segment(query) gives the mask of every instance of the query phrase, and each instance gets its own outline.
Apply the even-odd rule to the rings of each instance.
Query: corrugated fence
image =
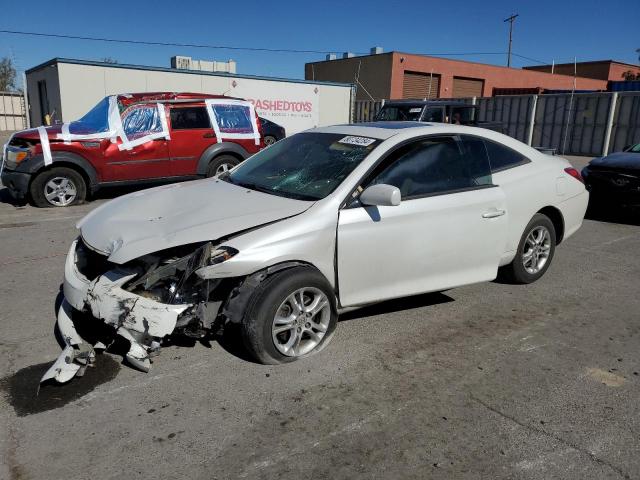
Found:
[[[5,92],[0,91],[0,131],[5,130],[21,130],[27,128],[25,103],[23,93]]]
[[[512,96],[502,96],[464,100],[478,104],[478,121],[502,121],[504,128],[504,133],[535,147],[553,148],[561,154],[597,156],[620,150],[627,145],[640,142],[640,92],[612,92],[614,93],[564,94]],[[379,110],[383,102],[357,101],[354,121],[358,122],[371,120],[372,116],[370,112]],[[368,112],[366,116],[358,116],[358,112]]]

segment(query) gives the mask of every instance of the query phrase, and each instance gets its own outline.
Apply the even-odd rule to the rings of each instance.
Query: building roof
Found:
[[[511,71],[519,71],[532,69],[537,67],[526,67],[519,68],[467,60],[465,60],[454,58],[441,57],[416,53],[412,53],[397,51],[391,51],[377,54],[357,55],[353,57],[343,58],[338,58],[331,60],[323,60],[312,62],[307,62],[306,65],[324,63],[338,62],[344,60],[352,60],[360,58],[377,57],[381,57],[394,54],[399,55],[417,57],[428,59],[432,59],[440,61],[444,61],[475,65]],[[549,75],[568,76],[573,77],[573,75],[568,75],[561,73],[536,72],[539,73]],[[546,67],[546,65],[540,65],[539,67]],[[622,62],[613,62],[617,64]],[[557,67],[560,64],[556,64]]]
[[[197,75],[238,78],[273,81],[282,82],[307,84],[337,86],[354,86],[350,83],[345,83],[325,81],[317,81],[276,77],[271,77],[251,75],[234,74],[222,72],[206,72],[194,70],[186,70],[163,67],[147,66],[131,64],[124,64],[94,61],[56,57],[33,67],[25,71],[27,75],[31,73],[56,64],[68,64],[92,66],[150,71]]]
[[[576,62],[577,65],[602,64],[614,64],[627,66],[636,68],[640,68],[640,65],[609,59],[608,60],[604,60],[586,61]],[[553,66],[557,67],[560,66],[573,66],[575,62],[568,62],[566,63],[544,64],[523,67],[524,69],[543,68],[547,68]]]

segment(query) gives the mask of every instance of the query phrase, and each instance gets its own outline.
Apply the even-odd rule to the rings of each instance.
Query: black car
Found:
[[[271,145],[280,140],[286,137],[285,128],[267,119],[260,117],[260,119],[262,126],[264,138],[264,141],[267,146]]]
[[[495,121],[478,121],[478,107],[460,100],[391,100],[386,101],[374,119],[374,121],[418,121],[434,123],[444,123],[466,125],[485,128],[503,133],[503,123]]]
[[[640,205],[640,143],[626,147],[622,152],[613,153],[604,157],[593,159],[582,171],[582,175],[591,194],[591,201],[599,203],[613,203],[634,206]]]

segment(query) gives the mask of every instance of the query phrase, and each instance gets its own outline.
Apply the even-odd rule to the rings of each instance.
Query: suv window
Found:
[[[371,184],[389,184],[399,188],[403,199],[409,199],[423,196],[448,193],[491,185],[491,175],[488,161],[485,156],[473,155],[471,150],[451,137],[440,137],[427,139],[402,147],[389,158],[390,164],[385,162],[388,166],[379,173],[375,173]]]
[[[205,106],[201,107],[172,107],[170,110],[170,114],[171,126],[173,130],[200,129],[210,129],[211,127],[209,118]]]
[[[431,107],[426,109],[424,114],[423,121],[427,122],[431,122],[444,123],[443,107]]]
[[[124,133],[130,141],[155,133],[163,132],[163,128],[158,107],[155,105],[134,105],[125,113],[122,121]]]
[[[390,106],[384,105],[375,118],[376,121],[419,121],[422,113],[423,107],[419,105],[398,105]]]
[[[492,172],[496,172],[529,163],[530,160],[518,152],[500,144],[485,139],[484,141],[488,154]]]

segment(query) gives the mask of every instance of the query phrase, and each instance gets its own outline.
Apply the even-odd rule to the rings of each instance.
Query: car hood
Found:
[[[38,140],[39,142],[40,137],[37,128],[33,128],[16,132],[14,135],[15,138],[22,138],[32,140]],[[52,140],[57,140],[57,136],[61,131],[61,125],[51,126],[45,127],[45,130],[49,139]]]
[[[144,255],[168,248],[193,243],[214,240],[248,229],[270,223],[302,213],[314,203],[297,200],[267,194],[241,187],[216,179],[206,179],[183,183],[173,184],[133,193],[110,201],[90,213],[77,224],[84,242],[90,247],[109,256],[110,261],[121,264]]]
[[[617,152],[601,158],[597,158],[591,161],[589,165],[590,167],[603,168],[618,168],[625,169],[640,170],[640,153],[626,152]]]

